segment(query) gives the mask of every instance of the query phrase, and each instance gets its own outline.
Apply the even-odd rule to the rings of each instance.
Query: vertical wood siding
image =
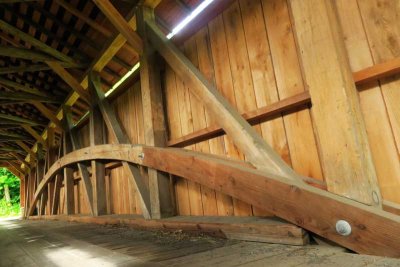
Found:
[[[204,75],[227,99],[241,113],[252,111],[305,91],[308,86],[304,84],[288,6],[286,0],[237,0],[225,11],[210,22],[181,46],[182,51]],[[356,71],[400,56],[400,26],[399,22],[400,7],[395,0],[336,0],[336,4],[352,71]],[[400,157],[400,75],[363,85],[359,89],[359,97],[381,190],[384,199],[400,203]],[[280,156],[300,174],[323,180],[324,176],[320,161],[320,149],[315,138],[310,109],[302,109],[295,112],[274,117],[253,127],[277,151]],[[173,140],[215,124],[214,118],[175,73],[166,65],[163,81],[169,138]],[[268,215],[267,212],[185,179],[175,177],[176,204],[179,215],[210,215],[229,216]],[[109,171],[106,177],[107,211],[112,214],[141,214],[140,201],[135,188],[120,167]],[[144,144],[144,135],[140,84],[136,84],[112,102],[117,114],[132,143]],[[240,152],[229,137],[225,135],[191,145],[184,148],[245,161],[245,156]],[[89,209],[82,182],[76,180],[76,213],[89,214]],[[89,146],[89,127],[85,125],[80,131],[81,146]],[[62,187],[60,201],[60,213],[64,212],[64,196]],[[33,189],[35,183],[31,181],[27,184]]]

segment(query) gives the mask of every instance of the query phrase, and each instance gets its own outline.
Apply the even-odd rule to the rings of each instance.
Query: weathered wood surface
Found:
[[[28,214],[32,215],[37,201],[48,182],[52,180],[55,174],[61,169],[77,162],[99,159],[108,160],[119,160],[141,165],[163,171],[179,176],[237,198],[245,202],[264,209],[284,219],[344,246],[357,252],[366,254],[399,257],[400,235],[396,234],[399,229],[400,217],[360,203],[310,186],[305,184],[292,181],[286,178],[242,166],[201,153],[177,149],[157,148],[134,145],[104,145],[95,147],[91,147],[75,151],[57,161],[50,169],[36,191]],[[335,225],[338,220],[346,220],[352,227],[352,233],[348,236],[341,236],[336,232]]]
[[[197,68],[165,37],[152,20],[146,20],[148,34],[148,38],[157,51],[163,56],[170,66],[182,79],[197,97],[204,104],[215,119],[233,140],[234,142],[254,165],[258,168],[277,173],[294,180],[298,180],[297,176],[293,171],[261,137],[257,133],[247,122],[229,103],[211,83],[207,81]]]
[[[348,266],[356,267],[369,266],[399,266],[399,260],[379,257],[358,255],[347,253],[340,249],[321,246],[308,246],[304,247],[229,240],[200,236],[190,235],[178,231],[172,233],[148,231],[143,231],[126,227],[101,226],[90,224],[49,221],[24,221],[13,220],[9,221],[2,221],[0,228],[0,246],[4,248],[0,252],[3,265],[19,267],[26,266],[59,266],[61,263],[68,266],[98,266],[102,265],[123,266],[236,266],[240,265],[261,266]]]
[[[308,1],[290,0],[289,4],[293,18],[295,31],[304,75],[304,79],[308,87],[313,103],[312,111],[316,133],[319,143],[321,161],[329,191],[371,205],[381,205],[381,196],[366,130],[356,89],[348,60],[343,36],[334,3],[327,0]]]
[[[130,143],[129,139],[120,124],[113,109],[106,98],[104,93],[101,88],[101,81],[98,73],[93,72],[90,76],[90,82],[89,86],[91,94],[95,99],[94,100],[98,106],[100,110],[103,117],[104,122],[114,140],[118,144],[125,144]],[[125,161],[121,161],[125,172],[128,176],[131,181],[135,184],[142,202],[142,210],[144,218],[151,218],[151,210],[150,195],[148,186],[146,185],[146,181],[144,175],[136,165],[130,164]]]
[[[251,241],[293,245],[305,245],[309,243],[309,236],[304,230],[294,225],[272,217],[239,217],[185,216],[178,216],[155,220],[146,220],[137,215],[108,215],[95,217],[80,215],[74,215],[70,216],[62,215],[57,215],[53,216],[33,216],[28,219],[33,220],[38,220],[38,219],[74,222],[89,223],[104,225],[119,225],[128,226],[137,229],[174,231],[181,231],[202,234],[235,240]]]
[[[263,121],[273,117],[279,115],[284,112],[288,113],[293,110],[297,112],[300,107],[306,107],[311,104],[311,98],[308,92],[304,92],[289,98],[279,101],[267,106],[242,114],[243,118],[245,119],[252,125],[258,124]],[[183,147],[207,140],[220,136],[224,134],[224,130],[220,126],[216,125],[212,125],[207,127],[176,139],[169,140],[167,144],[172,147]]]

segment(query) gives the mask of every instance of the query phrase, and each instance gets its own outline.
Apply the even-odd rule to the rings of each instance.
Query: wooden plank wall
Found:
[[[288,6],[286,0],[238,0],[182,45],[182,51],[241,113],[252,111],[307,90],[304,84]],[[383,198],[400,204],[400,153],[400,75],[393,77],[363,85],[359,90],[359,96]],[[400,57],[400,25],[398,21],[400,6],[393,0],[370,1],[366,0],[337,0],[336,3],[352,70],[357,71],[370,66]],[[309,109],[301,109],[295,112],[271,118],[266,122],[253,126],[262,136],[295,170],[303,175],[324,180],[319,157],[320,149],[314,134],[312,117]],[[163,79],[163,85],[168,123],[169,140],[175,139],[214,124],[213,118],[173,71],[167,65]],[[209,215],[229,216],[268,215],[264,211],[232,198],[176,176],[175,183],[176,202],[179,215]],[[133,186],[120,167],[108,172],[106,177],[107,209],[110,214],[140,214],[140,201]],[[143,119],[140,86],[136,84],[112,102],[118,116],[132,143],[144,143]],[[189,146],[185,148],[242,160],[246,159],[227,136],[221,136]],[[89,208],[82,183],[79,179],[75,185],[77,213],[88,214]],[[88,126],[84,126],[80,131],[82,146],[89,146]],[[63,188],[61,189],[60,212],[64,210]],[[333,140],[336,133],[332,132]]]
[[[304,87],[293,35],[286,1],[275,1],[243,0],[234,2],[224,13],[217,17],[184,44],[182,48],[188,57],[241,113],[252,111],[304,91]],[[279,116],[254,127],[262,136],[281,156],[289,164],[299,173],[319,179],[323,179],[309,110],[304,110],[289,115]],[[212,118],[181,80],[168,68],[166,74],[166,95],[170,134],[170,138],[174,139],[214,124]],[[244,203],[179,178],[176,185],[177,205],[180,215],[235,215],[239,216],[262,215],[267,213]],[[234,159],[245,159],[228,137],[224,136],[190,146],[185,148],[227,156]]]
[[[393,202],[400,203],[400,162],[399,158],[400,144],[400,74],[392,77],[373,82],[360,86],[360,100],[374,161],[378,176],[378,180],[383,198]],[[399,18],[400,6],[398,1],[385,0],[381,1],[355,0],[338,0],[337,5],[339,17],[341,22],[352,71],[356,71],[400,57],[400,29]]]

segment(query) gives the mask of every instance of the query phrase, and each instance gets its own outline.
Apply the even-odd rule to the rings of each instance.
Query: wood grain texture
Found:
[[[370,45],[370,49],[374,64],[380,64],[399,57],[400,55],[400,26],[397,22],[399,18],[400,7],[397,1],[389,0],[372,2],[364,1],[359,1],[359,7],[367,38]],[[398,99],[400,99],[400,92],[398,89],[400,83],[399,78],[399,74],[391,77],[380,80],[382,92],[390,122],[399,155],[400,147],[400,107],[398,104]]]
[[[394,233],[399,230],[400,218],[392,214],[370,206],[300,183],[295,182],[283,177],[241,166],[222,159],[217,159],[206,154],[179,149],[147,147],[138,145],[103,145],[75,151],[65,156],[53,165],[38,186],[29,210],[31,216],[37,202],[48,182],[52,180],[57,172],[61,169],[77,162],[97,159],[110,160],[119,160],[142,165],[183,177],[192,181],[228,194],[241,200],[272,212],[278,216],[359,253],[396,257],[400,257],[398,249],[400,242],[400,235]],[[337,233],[335,227],[337,220],[346,220],[353,227],[350,236],[343,236]],[[313,203],[311,207],[305,203]]]
[[[371,153],[357,93],[348,61],[347,54],[340,25],[337,18],[337,12],[332,1],[306,1],[290,0],[289,4],[294,23],[295,32],[305,81],[308,86],[313,104],[312,112],[319,145],[322,166],[329,191],[372,205],[381,205],[381,197]]]
[[[225,98],[217,91],[215,87],[211,85],[191,62],[172,44],[166,39],[153,21],[147,21],[147,28],[149,31],[149,37],[151,42],[158,51],[191,89],[192,92],[207,105],[208,108],[218,120],[229,135],[232,136],[235,142],[253,163],[258,167],[264,169],[268,169],[279,173],[283,173],[292,179],[297,179],[296,175],[249,125],[231,106]]]
[[[382,92],[384,85],[375,80],[370,81],[358,86],[361,107],[366,125],[369,141],[383,199],[395,202],[400,203],[400,195],[397,193],[400,188],[400,162],[395,140],[391,126],[387,108]],[[374,61],[357,1],[337,1],[336,3],[345,39],[346,48],[348,52],[350,65],[353,72],[362,74],[368,66],[374,65]],[[367,17],[368,23],[373,18]],[[377,36],[373,38],[381,38]]]

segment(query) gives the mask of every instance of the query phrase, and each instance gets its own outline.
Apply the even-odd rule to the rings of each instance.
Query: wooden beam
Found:
[[[20,153],[24,151],[22,150],[14,147],[6,146],[0,146],[0,152],[11,152]]]
[[[140,72],[141,92],[143,107],[143,117],[145,137],[145,143],[150,146],[165,147],[167,138],[166,125],[166,121],[163,104],[163,99],[161,87],[160,71],[159,66],[163,60],[158,55],[149,42],[146,33],[144,19],[154,19],[154,14],[150,8],[143,7],[139,9],[136,16],[138,31],[143,40],[144,46],[143,54],[140,59]],[[151,215],[153,219],[172,216],[175,212],[173,195],[170,191],[170,180],[169,175],[153,169],[148,169],[149,189],[151,205]]]
[[[102,12],[109,20],[113,25],[126,39],[129,44],[136,50],[138,54],[143,54],[143,43],[140,37],[128,23],[125,19],[113,5],[107,0],[92,0]]]
[[[23,164],[27,167],[25,168],[29,168],[30,164],[16,152],[11,152],[10,155],[11,155],[22,164]]]
[[[0,68],[0,74],[10,74],[14,73],[33,72],[51,70],[51,69],[48,65],[40,64],[33,64],[31,65],[25,65],[9,67],[4,67]],[[65,68],[68,68],[83,67],[87,65],[68,64],[70,63],[58,62]]]
[[[104,68],[112,59],[122,47],[126,43],[126,39],[121,35],[123,34],[119,34],[113,39],[108,41],[105,46],[103,50],[101,50],[97,58],[93,62],[89,68],[100,73]],[[35,107],[37,108],[51,121],[48,125],[48,127],[52,127],[53,122],[59,129],[63,129],[62,125],[58,122],[62,119],[63,113],[62,106],[58,109],[55,115],[51,112],[46,112],[47,108],[40,103],[35,103]],[[68,96],[64,104],[71,106],[79,99],[79,95],[73,90]],[[134,12],[130,12],[127,17],[128,23],[133,29],[136,29],[136,17],[134,16]],[[85,76],[80,83],[84,88],[88,88],[88,76]],[[43,132],[42,136],[46,135],[47,127]],[[3,38],[2,34],[0,32],[0,37]]]
[[[27,125],[22,125],[22,129],[23,128],[39,142],[46,147],[47,147],[47,143],[46,142],[41,135],[38,134],[31,126]]]
[[[9,141],[23,141],[28,139],[27,136],[22,135],[18,134],[10,133],[6,131],[1,131],[0,134],[0,142]]]
[[[106,184],[105,179],[106,174],[105,169],[105,163],[98,161],[91,161],[91,168],[93,187],[93,215],[98,216],[107,214]],[[94,146],[106,143],[105,142],[105,136],[104,121],[101,112],[99,108],[94,101],[93,101],[92,106],[90,111],[89,128],[90,145]],[[92,97],[93,100],[96,98]]]
[[[0,100],[11,100],[22,101],[26,102],[35,101],[51,103],[59,103],[62,102],[58,99],[51,97],[38,95],[36,94],[17,92],[6,92],[0,91]],[[1,77],[0,79],[0,84],[1,82]]]
[[[45,172],[47,172],[49,168],[57,159],[57,153],[55,135],[55,130],[54,128],[50,128],[47,133],[46,143],[47,151],[46,156],[45,154],[46,159]],[[54,194],[54,181],[48,184],[48,199],[46,205],[46,214],[50,216],[52,209],[52,205]]]
[[[369,67],[353,73],[353,77],[356,84],[357,85],[359,85],[370,82],[370,81],[374,81],[387,77],[400,73],[400,58],[395,58],[395,59]]]
[[[4,46],[0,46],[0,56],[16,58],[23,59],[38,61],[52,61],[57,60],[53,57],[48,55],[42,52],[29,49],[25,48],[16,47]]]
[[[394,203],[386,200],[383,200],[383,204],[382,206],[383,210],[400,216],[400,205],[398,203]]]
[[[8,167],[10,171],[13,170],[14,170],[15,173],[15,169],[19,175],[16,176],[22,179],[25,174],[25,171],[23,170],[22,169],[19,165],[14,162],[10,160],[9,162],[8,160],[9,167]]]
[[[36,191],[30,208],[29,215],[33,213],[35,203],[40,195],[41,191],[61,168],[81,161],[98,160],[118,160],[138,164],[163,171],[192,181],[212,189],[216,190],[273,213],[277,216],[328,239],[358,253],[392,257],[400,257],[400,217],[365,204],[295,181],[290,180],[284,177],[250,168],[207,154],[188,150],[167,148],[159,148],[136,145],[101,145],[72,152],[58,161],[51,167],[44,180]],[[348,236],[335,228],[339,221],[345,221],[351,226],[351,232]]]
[[[26,144],[21,141],[16,141],[16,144],[22,148],[25,152],[27,152],[30,157],[31,161],[33,161],[37,159],[36,155],[35,154]]]
[[[5,167],[10,171],[16,176],[20,178],[24,176],[24,173],[19,171],[19,170],[15,168],[12,164],[9,163],[8,166]]]
[[[95,100],[102,114],[105,123],[113,140],[118,144],[129,144],[130,140],[124,132],[117,118],[114,110],[105,97],[105,95],[101,88],[101,83],[99,75],[96,73],[92,72],[90,78],[90,91],[92,96],[95,97]],[[151,218],[151,206],[149,189],[147,188],[146,183],[138,167],[123,161],[123,168],[126,174],[132,182],[132,183],[136,185],[142,203],[142,213],[145,218]]]
[[[172,44],[163,34],[152,20],[146,20],[148,36],[152,44],[165,59],[170,66],[191,90],[195,96],[199,99],[215,118],[227,134],[231,137],[238,148],[246,155],[247,159],[259,169],[279,174],[294,180],[300,180],[299,176],[294,172],[237,111],[221,94],[182,53],[179,49]]]
[[[39,0],[0,0],[0,3],[18,3],[31,2],[35,2]]]
[[[63,179],[64,181],[63,172],[62,174],[61,172],[56,175],[54,183],[54,189],[52,199],[52,204],[50,214],[52,214],[53,215],[58,213],[59,206],[60,200],[60,192],[62,184]],[[64,143],[63,139],[65,136],[65,134],[63,134],[61,138],[61,141],[59,145],[58,154],[58,158],[61,158],[63,154],[63,143]],[[54,160],[50,166],[49,164],[49,169],[55,162]]]
[[[243,118],[247,120],[251,125],[254,125],[265,121],[278,115],[292,111],[298,111],[300,107],[307,108],[307,106],[311,105],[311,98],[308,92],[304,92],[287,98],[274,103],[265,107],[260,108],[256,110],[248,112],[242,114]],[[216,125],[212,125],[208,127],[194,132],[176,139],[170,140],[167,143],[168,146],[173,147],[184,147],[220,136],[224,134],[224,130],[220,126]]]
[[[88,91],[85,90],[82,86],[68,71],[63,68],[61,64],[58,63],[53,61],[54,62],[47,61],[46,63],[51,67],[54,72],[58,74],[60,78],[61,78],[77,93],[78,93],[80,97],[88,103],[90,103],[90,97]]]
[[[53,123],[60,129],[63,130],[63,127],[59,119],[54,115],[52,111],[48,109],[45,105],[37,101],[32,101],[34,102],[31,102],[41,113]]]
[[[66,167],[68,168],[64,168],[63,172],[64,184],[64,192],[65,200],[64,198],[65,207],[64,212],[65,210],[65,214],[70,215],[75,213],[74,189],[74,182],[73,169],[70,167]],[[63,145],[62,143],[64,156],[71,152],[72,151],[72,147],[71,140],[68,135],[70,134],[68,132],[64,132]],[[67,128],[68,122],[66,122],[66,118],[63,118],[63,123]],[[54,205],[53,207],[53,212],[54,210]]]
[[[344,41],[333,2],[329,0],[312,0],[308,1],[296,0],[290,0],[289,3],[294,23],[295,32],[305,81],[309,90],[313,103],[312,114],[321,156],[322,167],[329,191],[371,205],[381,205],[381,196],[377,181],[376,173],[372,158],[357,92],[347,57]]]
[[[17,89],[17,90],[32,94],[37,96],[41,96],[45,97],[47,96],[46,93],[40,92],[37,88],[33,88],[27,85],[24,85],[10,80],[5,78],[0,77],[0,83],[7,86]]]
[[[64,106],[64,118],[66,119],[63,119],[64,125],[64,130],[69,133],[69,135],[71,142],[71,144],[72,152],[81,148],[81,146],[76,129],[73,124],[71,111],[69,106]],[[90,209],[92,214],[93,214],[93,191],[89,173],[86,166],[81,163],[77,164],[80,175],[83,181],[84,189],[85,189],[89,204]]]
[[[299,227],[276,218],[247,217],[239,216],[177,216],[165,219],[150,220],[146,220],[136,215],[118,215],[95,217],[80,215],[64,216],[66,215],[59,215],[55,216],[47,216],[43,217],[35,216],[29,217],[29,220],[51,220],[73,222],[77,222],[104,225],[109,225],[127,227],[140,230],[160,231],[175,232],[175,231],[194,234],[205,235],[233,240],[251,241],[300,246],[308,244],[309,237],[306,231]]]
[[[83,21],[95,30],[101,33],[105,36],[107,37],[111,37],[113,33],[112,31],[102,25],[91,19],[85,14],[75,8],[74,6],[63,0],[55,0],[56,4],[57,3],[71,13]]]
[[[162,0],[145,0],[144,2],[144,6],[150,7],[150,8],[154,9],[160,4]]]
[[[9,24],[5,21],[4,20],[0,20],[0,29],[1,29],[6,32],[30,44],[48,54],[54,56],[54,57],[66,62],[74,63],[74,59],[73,59],[59,51],[38,40],[30,35]]]
[[[31,125],[35,126],[36,125],[43,125],[43,123],[34,121],[35,120],[30,119],[26,119],[24,118],[11,115],[4,114],[0,113],[0,119],[4,119],[8,121],[12,121],[18,123]]]
[[[207,6],[207,10],[202,12],[195,17],[191,22],[176,35],[173,38],[173,42],[178,45],[181,44],[196,33],[202,28],[204,27],[212,20],[228,8],[231,4],[235,2],[234,0],[221,0],[217,1],[214,1]]]
[[[45,169],[45,160],[43,156],[42,144],[38,144],[37,148],[37,152],[38,158],[36,165],[36,181],[38,187],[40,183],[44,178],[46,172]],[[44,215],[45,207],[48,197],[48,187],[43,189],[43,193],[41,196],[40,203],[38,203],[38,211],[39,215]]]

